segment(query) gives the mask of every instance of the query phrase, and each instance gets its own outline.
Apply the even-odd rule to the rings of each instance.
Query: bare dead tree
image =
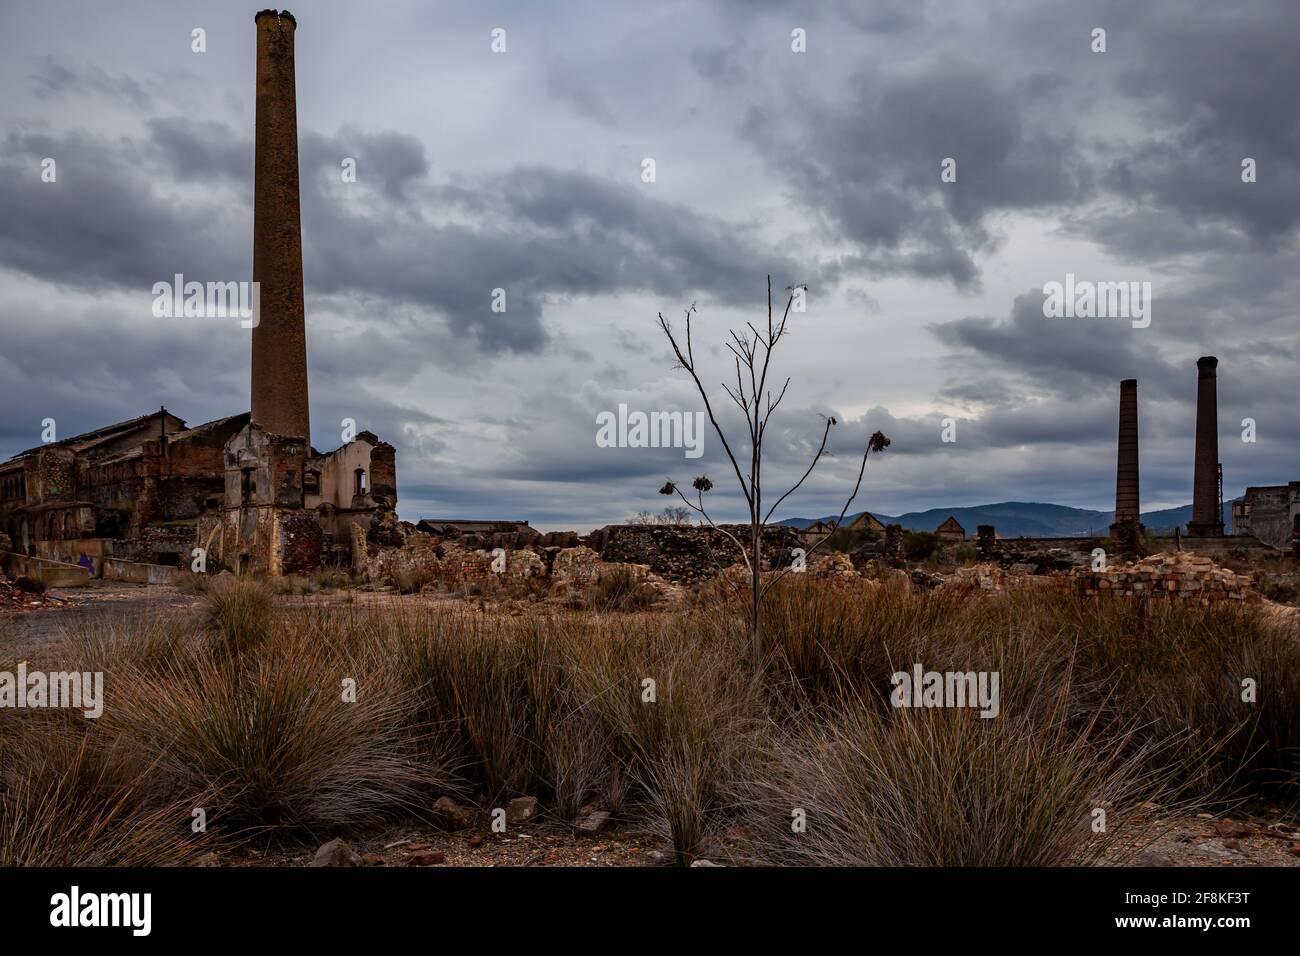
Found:
[[[687,507],[700,514],[705,524],[721,533],[739,549],[751,583],[750,624],[751,653],[756,667],[763,662],[763,603],[766,593],[794,568],[786,566],[764,583],[762,579],[762,537],[768,521],[782,503],[803,485],[825,452],[831,427],[838,423],[833,417],[827,417],[816,454],[799,480],[763,511],[763,447],[768,423],[785,395],[791,380],[787,377],[774,398],[767,382],[772,352],[785,333],[796,292],[806,286],[792,287],[780,321],[773,320],[771,275],[767,277],[767,322],[765,332],[746,322],[746,331],[729,330],[727,347],[734,354],[736,385],[722,384],[722,388],[745,416],[750,460],[745,470],[719,422],[706,389],[701,380],[693,350],[691,318],[696,311],[694,303],[685,312],[685,341],[679,342],[669,322],[659,313],[659,323],[672,347],[679,367],[687,371],[704,403],[707,416],[722,445],[746,501],[749,515],[748,543],[712,520],[704,504],[704,496],[714,485],[707,476],[696,477],[691,484],[696,494],[693,502],[670,478],[660,490],[661,494],[679,496]],[[872,435],[864,450],[855,484],[831,531],[837,530],[860,489],[869,453],[881,453],[891,441],[879,430]],[[830,535],[815,543],[805,554],[809,557]]]

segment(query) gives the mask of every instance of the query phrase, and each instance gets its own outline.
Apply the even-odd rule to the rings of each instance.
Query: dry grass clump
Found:
[[[850,701],[832,712],[803,714],[790,725],[772,730],[761,770],[737,786],[737,800],[747,808],[750,837],[741,853],[750,861],[788,865],[905,866],[1039,866],[1094,863],[1115,844],[1122,815],[1164,789],[1164,780],[1145,768],[1145,751],[1125,747],[1126,740],[1098,734],[1095,724],[1080,732],[1068,726],[1065,686],[1044,691],[1050,698],[1023,712],[987,720],[971,709],[882,709],[876,701]],[[1097,809],[1105,812],[1106,829],[1099,833],[1092,829]]]
[[[268,584],[255,578],[220,575],[212,581],[204,603],[207,627],[218,634],[226,656],[232,661],[265,642],[271,630],[274,592]]]
[[[235,831],[260,828],[325,832],[383,812],[418,807],[427,791],[442,780],[441,767],[418,760],[418,744],[408,724],[408,696],[392,669],[375,662],[363,672],[306,628],[287,630],[231,661],[220,644],[176,659],[160,669],[118,675],[118,702],[104,718],[112,729],[139,751],[173,790],[191,800],[209,792],[209,820]]]
[[[175,578],[174,585],[180,593],[200,595],[208,592],[214,577],[206,573],[196,573],[192,571],[184,571]]]
[[[625,568],[616,568],[601,576],[590,588],[586,597],[586,606],[597,611],[641,611],[649,608],[657,601],[654,589],[646,583],[638,580],[630,570]]]
[[[202,840],[190,830],[191,805],[158,793],[157,780],[134,752],[77,723],[82,718],[59,713],[29,712],[9,725],[0,744],[0,866],[166,866],[193,862],[204,849]]]
[[[435,582],[436,578],[433,574],[424,568],[413,566],[407,566],[396,569],[393,573],[393,581],[399,593],[404,594],[419,593],[426,586]]]

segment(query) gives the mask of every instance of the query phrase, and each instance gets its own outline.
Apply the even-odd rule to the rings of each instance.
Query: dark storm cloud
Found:
[[[355,159],[357,177],[372,181],[377,177],[385,198],[395,204],[402,204],[413,198],[408,194],[409,188],[428,177],[430,163],[423,143],[413,135],[394,131],[370,133],[348,126],[334,136],[326,136],[309,131],[300,132],[300,158],[304,171],[316,169],[318,173],[340,182],[343,159]]]
[[[301,153],[305,264],[308,293],[361,295],[418,305],[440,316],[454,334],[467,337],[487,353],[538,351],[548,340],[541,313],[551,296],[649,290],[673,299],[710,294],[723,303],[751,302],[767,268],[807,274],[807,269],[771,253],[731,224],[584,173],[531,165],[477,178],[446,189],[429,183],[426,150],[413,136],[392,132],[369,134],[348,128],[333,136],[303,132]],[[247,276],[251,222],[251,142],[222,124],[171,117],[147,122],[148,139],[108,141],[82,133],[11,132],[0,168],[0,202],[10,211],[0,224],[0,264],[35,277],[85,288],[102,284],[145,289],[177,273],[225,280]],[[49,155],[59,162],[57,183],[40,182],[40,160]],[[357,184],[341,182],[341,161],[357,159]],[[457,209],[482,218],[474,225],[444,220]],[[506,290],[506,312],[490,311],[494,288]],[[211,186],[176,199],[174,186]]]
[[[1262,248],[1272,248],[1294,234],[1300,217],[1300,117],[1295,108],[1295,90],[1300,87],[1300,59],[1295,52],[1295,37],[1300,29],[1300,7],[1285,0],[1233,9],[1212,3],[1197,3],[1182,16],[1146,23],[1132,35],[1135,48],[1116,84],[1120,92],[1138,105],[1152,132],[1106,170],[1106,185],[1117,193],[1183,216],[1184,230],[1198,230],[1208,220],[1239,231]],[[1258,161],[1258,181],[1249,185],[1241,182],[1241,162],[1247,156]],[[1179,243],[1182,229],[1170,228],[1169,241]],[[1159,253],[1162,246],[1153,243],[1147,254]]]
[[[310,253],[309,280],[326,292],[354,290],[436,308],[455,334],[470,337],[487,353],[536,351],[549,340],[541,316],[551,297],[643,290],[677,301],[706,294],[723,303],[752,305],[768,268],[805,274],[809,269],[771,251],[739,228],[682,206],[655,199],[635,187],[615,184],[589,174],[540,166],[520,166],[503,173],[480,176],[468,183],[427,190],[407,218],[389,216],[383,208],[354,207],[320,196],[309,208],[304,200],[304,229]],[[438,224],[419,214],[446,215],[459,210],[478,219],[473,227],[454,222]],[[493,289],[505,290],[506,312],[492,312]]]
[[[251,190],[254,154],[252,139],[237,136],[227,124],[211,121],[200,121],[178,116],[147,120],[151,144],[168,170],[177,182],[196,182],[233,181],[246,190]]]
[[[997,369],[1015,369],[1024,380],[1067,399],[1092,392],[1100,383],[1139,375],[1156,388],[1169,389],[1177,379],[1177,372],[1162,357],[1153,329],[1134,329],[1128,319],[1047,318],[1043,313],[1044,294],[1038,289],[1017,296],[1009,317],[1003,320],[973,316],[936,325],[931,329],[940,342],[975,353],[985,375]],[[1162,318],[1155,314],[1152,325]]]
[[[93,290],[104,286],[139,289],[146,294],[154,282],[170,278],[176,272],[222,278],[242,277],[248,270],[246,254],[232,237],[249,235],[248,223],[230,203],[215,202],[213,196],[188,198],[164,195],[159,184],[170,179],[167,166],[179,158],[173,135],[177,126],[153,127],[150,140],[112,140],[82,131],[47,132],[17,129],[6,134],[0,172],[0,265],[58,285]],[[42,159],[56,160],[56,182],[41,181]],[[169,145],[160,145],[159,134],[167,138]]]
[[[611,127],[617,125],[617,120],[605,99],[582,72],[575,69],[572,63],[562,59],[556,59],[546,65],[546,85],[548,93],[557,100],[570,104],[584,117],[602,126]]]
[[[791,183],[794,198],[818,210],[839,236],[854,242],[862,252],[849,260],[871,274],[911,274],[927,278],[946,278],[962,287],[978,280],[974,256],[992,242],[984,218],[995,212],[1036,209],[1078,202],[1091,190],[1089,171],[1078,162],[1075,132],[1036,114],[1037,89],[990,66],[945,55],[918,69],[867,68],[851,76],[840,99],[799,104],[785,130],[768,120],[766,111],[752,110],[744,128],[751,141],[767,150]],[[956,160],[957,182],[940,182],[941,163],[948,157]]]

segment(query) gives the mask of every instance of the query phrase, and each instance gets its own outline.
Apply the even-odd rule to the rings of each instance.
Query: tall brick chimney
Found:
[[[1198,383],[1192,518],[1188,526],[1188,535],[1196,537],[1221,536],[1225,530],[1219,509],[1218,497],[1217,410],[1217,357],[1206,356],[1197,359]]]
[[[1129,556],[1137,556],[1140,531],[1138,416],[1137,379],[1127,379],[1120,382],[1120,398],[1115,509],[1114,523],[1111,527],[1112,535],[1118,542],[1120,551]]]
[[[251,421],[269,433],[310,440],[305,321],[303,288],[294,54],[295,18],[287,11],[262,10],[255,17],[257,36],[253,278],[260,286],[260,320],[252,332]]]

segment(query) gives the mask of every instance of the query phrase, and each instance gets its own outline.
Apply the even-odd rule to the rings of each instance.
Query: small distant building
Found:
[[[814,546],[837,530],[835,521],[818,520],[799,532],[801,544],[806,548]],[[867,532],[883,537],[885,530],[885,525],[869,513],[863,512],[851,521],[840,525],[840,530],[846,530],[850,532]]]
[[[882,522],[873,515],[867,512],[864,512],[852,521],[847,527],[853,531],[868,531],[878,535],[884,535],[886,527]]]
[[[935,533],[943,543],[960,543],[965,541],[966,535],[964,528],[960,525],[954,517],[950,515],[936,529]]]
[[[806,548],[810,548],[818,544],[830,535],[835,529],[834,523],[822,520],[818,520],[798,533],[801,545]]]
[[[1294,481],[1286,485],[1248,487],[1242,500],[1232,503],[1232,530],[1235,535],[1249,534],[1274,547],[1287,550],[1291,547],[1292,535],[1296,520],[1300,515],[1300,481]]]

